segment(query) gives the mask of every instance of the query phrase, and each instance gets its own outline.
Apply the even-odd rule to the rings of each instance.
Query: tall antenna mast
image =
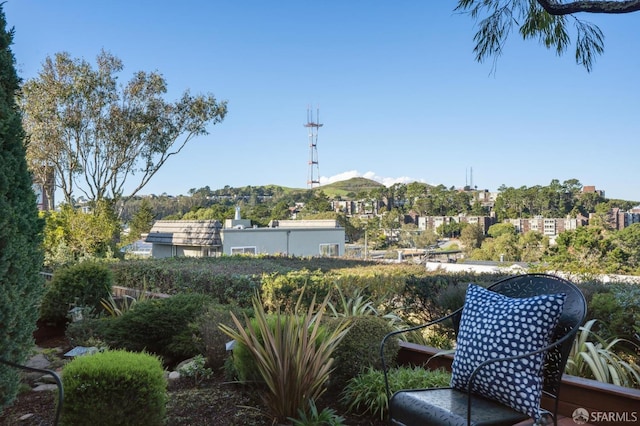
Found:
[[[319,179],[319,168],[317,147],[318,133],[318,129],[324,125],[319,123],[319,108],[316,112],[316,121],[314,121],[312,109],[308,108],[307,111],[307,123],[303,125],[308,128],[309,150],[309,156],[308,167],[309,165],[307,184],[310,189],[319,186],[320,182]]]

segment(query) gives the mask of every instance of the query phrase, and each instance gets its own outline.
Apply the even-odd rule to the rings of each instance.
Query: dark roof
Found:
[[[186,220],[160,220],[155,222],[145,241],[149,243],[170,245],[189,246],[221,246],[220,230],[222,226],[219,221],[213,220],[198,220],[194,221]]]

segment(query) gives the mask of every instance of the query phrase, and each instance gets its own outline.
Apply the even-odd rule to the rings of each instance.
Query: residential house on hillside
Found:
[[[152,243],[152,258],[162,258],[180,256],[202,257],[239,254],[278,254],[294,256],[340,256],[344,254],[345,246],[345,229],[334,220],[287,220],[273,221],[266,227],[252,226],[249,220],[241,219],[237,210],[236,218],[226,220],[224,228],[219,221],[211,220],[162,220],[156,221],[144,241]]]

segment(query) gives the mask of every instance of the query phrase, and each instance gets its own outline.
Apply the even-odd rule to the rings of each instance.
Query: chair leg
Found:
[[[533,424],[536,426],[547,426],[552,424],[555,426],[557,426],[557,417],[552,413],[546,410],[544,410],[542,415],[538,421]]]

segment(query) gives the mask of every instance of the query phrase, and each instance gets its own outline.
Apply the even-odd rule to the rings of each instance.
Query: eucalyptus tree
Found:
[[[465,227],[461,230],[460,239],[464,247],[465,252],[469,253],[471,250],[479,248],[484,240],[485,236],[483,227],[477,224],[471,224]]]
[[[481,62],[488,58],[497,59],[502,53],[507,39],[516,27],[523,39],[536,39],[547,48],[555,50],[557,55],[563,55],[571,45],[570,22],[574,24],[575,44],[575,61],[589,71],[593,69],[595,58],[604,52],[604,35],[598,26],[578,18],[576,15],[580,13],[595,14],[622,14],[640,11],[640,0],[458,0],[456,10],[467,13],[474,19],[479,20],[479,28],[474,37],[475,44],[474,51],[477,61]]]
[[[520,260],[527,262],[537,262],[541,260],[549,246],[549,238],[545,236],[541,233],[536,231],[530,231],[519,235],[518,243],[520,250]]]
[[[194,138],[208,133],[207,125],[221,123],[227,112],[227,101],[218,102],[212,94],[192,95],[187,89],[176,102],[166,101],[167,83],[162,75],[157,72],[137,71],[129,82],[123,85],[118,84],[118,75],[124,68],[122,61],[112,54],[102,51],[97,57],[95,68],[85,60],[72,58],[69,53],[62,52],[46,58],[37,77],[29,80],[24,84],[20,101],[23,112],[23,123],[28,135],[27,158],[36,179],[44,183],[51,175],[55,176],[55,186],[61,190],[66,203],[72,204],[76,191],[82,192],[91,202],[109,198],[117,202],[124,194],[125,183],[134,181],[129,197],[139,192],[171,157],[179,153]],[[48,187],[49,195],[56,189]]]

